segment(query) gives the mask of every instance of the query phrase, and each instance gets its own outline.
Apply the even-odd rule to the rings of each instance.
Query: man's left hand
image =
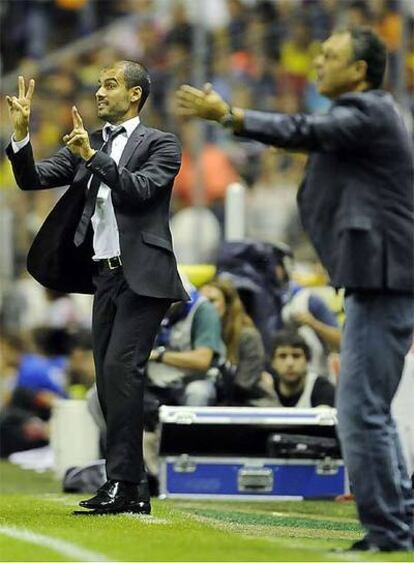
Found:
[[[82,119],[76,107],[74,105],[72,108],[73,129],[69,134],[64,136],[63,140],[72,153],[81,156],[81,158],[87,161],[97,152],[91,148],[89,138],[88,132],[85,130]]]

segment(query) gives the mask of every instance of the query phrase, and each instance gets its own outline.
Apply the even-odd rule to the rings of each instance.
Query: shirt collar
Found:
[[[126,132],[121,133],[120,135],[126,136],[127,140],[132,133],[140,123],[140,119],[139,116],[136,116],[126,121],[119,125],[121,125],[125,128]],[[113,125],[106,121],[102,131],[102,135],[105,142],[108,138],[108,131],[118,127]]]

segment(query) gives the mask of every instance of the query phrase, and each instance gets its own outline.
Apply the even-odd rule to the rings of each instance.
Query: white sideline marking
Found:
[[[171,524],[169,523],[171,522],[166,519],[155,517],[151,515],[135,514],[130,512],[130,513],[126,512],[128,513],[124,513],[117,515],[119,516],[123,516],[128,517],[132,519],[135,519],[140,522],[144,524],[150,524],[152,525],[157,524],[161,525],[162,524]]]
[[[96,562],[97,561],[109,561],[103,554],[85,549],[63,540],[32,532],[30,530],[6,526],[0,526],[0,534],[11,537],[11,538],[20,540],[47,548],[71,558],[71,560],[86,561]]]

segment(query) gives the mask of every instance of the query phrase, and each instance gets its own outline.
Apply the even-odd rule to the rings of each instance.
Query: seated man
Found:
[[[309,408],[321,406],[334,407],[335,389],[327,378],[309,370],[309,362],[311,358],[310,348],[303,337],[296,332],[280,331],[275,335],[272,359],[272,382],[267,374],[267,383],[271,382],[275,392],[273,406],[278,407],[286,407]]]
[[[209,370],[223,362],[225,355],[225,347],[221,337],[221,324],[220,319],[213,305],[193,288],[188,291],[192,298],[190,302],[173,304],[161,326],[161,330],[157,340],[157,346],[152,352],[147,366],[148,382],[147,392],[154,394],[161,403],[191,406],[206,406],[214,404],[216,397],[215,382],[214,377]]]
[[[3,334],[0,340],[0,380],[1,384],[0,419],[0,457],[7,457],[14,452],[42,447],[49,443],[49,420],[53,403],[59,397],[66,396],[62,384],[61,371],[52,359],[36,354],[28,353],[28,344],[22,336],[16,333]]]
[[[287,254],[279,260],[274,272],[282,290],[282,299],[283,305],[280,312],[283,328],[290,331],[296,331],[306,340],[311,352],[310,368],[319,375],[330,376],[328,357],[331,352],[338,352],[340,348],[342,332],[335,315],[330,309],[324,299],[319,296],[312,288],[306,288],[293,281],[291,275],[294,262],[293,254]]]

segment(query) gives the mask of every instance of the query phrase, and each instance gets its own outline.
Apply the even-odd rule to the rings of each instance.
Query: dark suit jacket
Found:
[[[414,180],[413,143],[390,94],[382,91],[374,90],[362,93],[352,93],[339,96],[327,114],[272,114],[246,110],[243,131],[239,134],[275,146],[311,152],[306,173],[298,194],[298,202],[302,221],[334,286],[357,290],[371,289],[414,292]]]
[[[94,293],[92,278],[94,271],[91,227],[84,243],[78,249],[73,242],[74,234],[84,207],[87,184],[92,173],[97,175],[111,190],[114,209],[119,230],[121,255],[126,279],[132,290],[140,295],[177,300],[188,299],[177,270],[169,225],[169,209],[173,182],[180,166],[181,154],[177,139],[173,134],[147,128],[140,124],[133,132],[128,140],[118,166],[111,157],[99,150],[87,164],[65,147],[50,158],[35,164],[30,143],[14,155],[11,145],[7,147],[6,152],[11,161],[16,181],[22,190],[34,190],[69,185],[67,190],[46,219],[34,241],[28,255],[28,270],[43,286],[60,291],[82,293]],[[102,145],[102,131],[91,134],[91,145],[96,149]]]

